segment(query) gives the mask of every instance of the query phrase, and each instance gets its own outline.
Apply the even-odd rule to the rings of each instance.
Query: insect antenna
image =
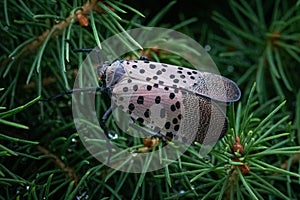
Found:
[[[70,95],[74,93],[81,92],[104,92],[106,89],[102,87],[89,87],[85,88],[75,88],[71,90],[68,90],[64,92],[51,97],[46,99],[41,98],[39,101],[49,101],[56,100],[66,95]]]
[[[76,49],[72,43],[68,38],[67,40],[65,40],[69,45],[70,46],[72,51],[76,53],[91,53],[89,52],[93,51],[94,48],[84,48]]]
[[[73,52],[80,53],[89,53],[95,49],[91,48],[83,48],[81,49],[73,49]]]

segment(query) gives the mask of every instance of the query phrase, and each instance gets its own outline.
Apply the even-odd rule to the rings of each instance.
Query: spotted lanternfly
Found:
[[[153,132],[161,135],[170,140],[179,140],[183,142],[197,141],[202,144],[210,129],[212,140],[216,141],[224,136],[227,130],[228,121],[225,114],[220,107],[220,103],[224,105],[239,100],[241,94],[237,85],[231,80],[216,74],[210,73],[162,63],[152,62],[143,57],[141,60],[119,60],[114,62],[110,65],[107,63],[98,67],[99,78],[103,81],[103,85],[110,94],[114,104],[139,124]],[[213,127],[209,129],[212,124],[218,124],[221,128],[218,133]]]

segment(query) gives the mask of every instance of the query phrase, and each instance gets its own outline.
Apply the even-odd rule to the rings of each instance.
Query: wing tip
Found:
[[[234,102],[238,101],[241,97],[241,91],[237,84],[233,81],[230,79],[226,78],[227,80],[230,84],[229,90],[231,91],[227,91],[227,101],[230,102]]]

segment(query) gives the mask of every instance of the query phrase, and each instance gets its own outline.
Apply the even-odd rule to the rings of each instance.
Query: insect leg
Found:
[[[106,126],[106,123],[109,117],[112,113],[112,106],[110,106],[107,111],[106,111],[102,117],[100,124],[100,125],[104,132],[107,137],[106,138],[106,146],[108,150],[107,164],[108,163],[110,163],[110,160],[112,152],[112,147],[110,143],[109,138],[113,138],[114,136],[113,137],[111,130],[110,132]]]
[[[168,137],[163,135],[159,132],[158,132],[154,134],[154,138],[158,138],[161,142],[162,141],[163,146],[167,145],[167,142],[172,140],[172,139]]]
[[[106,124],[105,124],[112,112],[112,107],[110,106],[107,111],[106,111],[102,117],[100,124],[101,127],[104,131],[105,134],[109,139],[111,136],[107,127],[106,128]]]

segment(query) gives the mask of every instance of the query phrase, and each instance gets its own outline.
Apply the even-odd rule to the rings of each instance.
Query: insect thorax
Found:
[[[122,78],[124,76],[125,72],[124,67],[122,63],[124,61],[116,61],[113,63],[104,70],[106,70],[105,73],[106,77],[105,82],[106,82],[106,86],[111,89],[115,86],[114,85],[118,83],[121,77]]]

